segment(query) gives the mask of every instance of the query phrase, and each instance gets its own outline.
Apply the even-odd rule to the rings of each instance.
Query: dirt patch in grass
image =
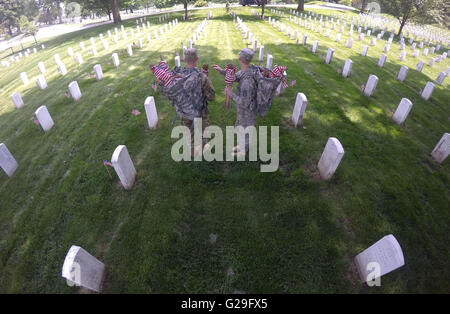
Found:
[[[306,162],[302,164],[302,168],[304,169],[305,173],[309,179],[309,180],[314,181],[320,181],[321,179],[319,171],[317,166],[317,162],[310,157],[309,157],[307,161]]]

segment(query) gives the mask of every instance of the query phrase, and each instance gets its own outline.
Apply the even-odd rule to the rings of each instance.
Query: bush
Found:
[[[208,6],[207,1],[203,0],[198,0],[194,3],[194,7],[204,7]]]

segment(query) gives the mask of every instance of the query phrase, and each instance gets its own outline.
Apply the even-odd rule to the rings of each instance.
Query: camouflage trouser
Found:
[[[253,126],[256,122],[257,117],[256,112],[255,112],[251,110],[247,107],[241,106],[236,106],[237,114],[235,125],[235,127],[240,126],[244,127],[245,128],[249,126]],[[249,136],[247,133],[245,136],[245,151],[247,152],[249,149]]]
[[[192,120],[182,117],[181,121],[182,125],[187,127],[190,131],[191,135],[191,149],[195,148],[194,147],[194,120]],[[208,113],[203,110],[200,117],[198,117],[202,119],[202,144],[205,145],[207,141],[207,138],[204,138],[204,134],[205,128],[209,126],[209,124]]]

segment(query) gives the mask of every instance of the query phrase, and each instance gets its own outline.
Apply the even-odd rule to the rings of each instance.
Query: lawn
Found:
[[[406,61],[397,61],[401,49],[394,40],[384,69],[376,65],[385,45],[380,39],[364,58],[360,55],[363,45],[354,35],[353,49],[346,49],[347,29],[340,43],[295,25],[284,18],[283,23],[308,35],[308,46],[304,47],[250,14],[250,7],[235,10],[274,59],[274,63],[287,66],[288,80],[296,79],[296,84],[274,100],[273,107],[265,117],[258,119],[257,126],[280,126],[280,169],[273,173],[260,173],[260,162],[175,162],[169,157],[175,139],[170,138],[175,110],[166,98],[151,88],[153,77],[147,65],[157,62],[161,55],[173,67],[175,52],[181,53],[181,41],[185,44],[208,11],[192,11],[190,21],[182,22],[182,13],[172,14],[169,20],[178,17],[180,24],[155,41],[152,32],[160,27],[157,16],[150,17],[152,42],[141,49],[134,49],[132,58],[122,53],[128,43],[137,42],[138,34],[132,39],[129,28],[136,26],[134,19],[124,22],[129,37],[115,45],[111,39],[109,50],[104,50],[97,36],[115,27],[106,25],[54,38],[43,43],[47,48],[8,68],[0,68],[0,142],[5,143],[20,165],[11,179],[0,171],[0,293],[78,293],[84,290],[68,286],[61,276],[62,263],[71,245],[79,245],[106,264],[103,293],[400,293],[449,292],[450,160],[440,165],[432,160],[430,153],[444,133],[449,131],[449,79],[435,89],[430,101],[424,101],[417,92],[450,65],[449,58],[417,73],[415,66],[419,59],[428,61],[429,57],[414,59],[408,44]],[[239,32],[224,9],[214,9],[214,18],[209,21],[196,45],[201,64],[237,62],[237,53],[245,46]],[[405,266],[381,278],[381,287],[369,287],[359,282],[352,260],[359,253],[387,234],[393,234],[401,245],[405,258]],[[137,170],[137,180],[132,190],[123,190],[112,167],[110,178],[103,165],[103,159],[110,160],[114,149],[121,144],[126,145]],[[329,137],[337,137],[346,151],[341,163],[331,181],[318,180],[316,165]],[[236,109],[224,109],[224,78],[211,69],[210,76],[217,92],[216,100],[210,104],[210,123],[222,127],[235,124]],[[297,92],[303,92],[309,100],[302,126],[295,128],[289,123]],[[79,67],[67,53],[69,45],[78,53],[80,40],[88,47],[90,37],[95,37],[98,53],[96,57],[83,52],[85,63]],[[46,105],[56,124],[47,134],[33,123],[33,113],[40,105]],[[414,105],[404,125],[399,127],[390,117],[403,96],[410,99]],[[156,129],[148,130],[143,101],[148,96],[154,96],[160,120]],[[372,98],[365,97],[359,90],[370,74],[378,75],[380,81]],[[45,63],[48,88],[42,91],[34,84],[39,60]],[[76,79],[84,96],[77,103],[65,97],[68,84]],[[345,80],[337,72],[347,58],[353,59],[352,75]],[[63,78],[58,72],[52,57],[57,52],[69,71]],[[26,105],[16,110],[9,96],[19,90]],[[403,64],[411,68],[404,83],[397,81],[395,74]],[[103,67],[104,79],[97,81],[89,76],[97,62]],[[330,47],[336,50],[329,66],[320,57]],[[112,52],[119,52],[120,66],[116,70],[111,61]],[[25,71],[31,82],[25,87],[18,76]],[[319,50],[315,55],[309,50],[314,39],[319,41]],[[143,113],[137,116],[130,114],[134,107]]]

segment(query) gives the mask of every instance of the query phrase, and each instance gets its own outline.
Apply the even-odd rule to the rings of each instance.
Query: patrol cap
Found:
[[[197,50],[194,48],[189,48],[184,51],[185,60],[187,63],[191,63],[195,61],[196,61],[197,57]]]
[[[253,50],[252,50],[248,48],[244,48],[239,52],[239,56],[241,57],[244,62],[249,63],[250,63],[252,59],[254,54]]]

